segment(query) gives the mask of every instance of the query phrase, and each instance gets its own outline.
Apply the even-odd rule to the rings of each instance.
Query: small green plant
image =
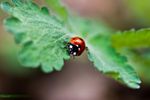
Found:
[[[52,10],[53,13],[49,13],[49,10],[45,7],[40,7],[34,3],[30,0],[13,0],[12,5],[7,2],[3,2],[0,7],[5,11],[9,13],[10,17],[4,20],[4,25],[7,30],[12,33],[14,37],[16,42],[19,46],[20,50],[19,55],[19,59],[22,65],[29,67],[36,68],[40,66],[44,73],[48,73],[54,70],[60,71],[64,64],[64,60],[69,60],[70,58],[66,48],[67,43],[71,37],[76,36],[82,37],[85,41],[87,48],[87,52],[89,60],[93,62],[94,66],[101,72],[123,83],[132,88],[140,88],[139,84],[142,83],[134,70],[128,63],[128,59],[124,56],[117,52],[122,48],[133,48],[150,47],[150,41],[149,39],[150,35],[150,29],[135,30],[131,30],[123,32],[118,32],[120,33],[114,31],[110,28],[102,23],[97,22],[89,19],[78,17],[73,16],[68,13],[64,6],[61,5],[59,0],[46,0]],[[117,34],[111,34],[115,32]],[[55,13],[55,16],[52,14]]]

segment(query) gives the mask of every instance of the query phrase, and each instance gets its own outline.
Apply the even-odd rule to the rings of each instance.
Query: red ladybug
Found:
[[[83,52],[85,49],[85,43],[83,39],[79,37],[72,37],[69,42],[67,46],[68,52],[70,55],[76,56],[80,56]]]

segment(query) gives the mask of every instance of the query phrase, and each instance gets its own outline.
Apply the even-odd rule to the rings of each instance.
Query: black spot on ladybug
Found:
[[[67,45],[68,53],[73,56],[80,56],[83,52],[85,49],[85,43],[83,39],[79,37],[72,37],[68,43]]]
[[[79,51],[77,46],[73,44],[69,43],[68,42],[67,49],[68,47],[68,52],[70,55],[77,56],[78,51]]]

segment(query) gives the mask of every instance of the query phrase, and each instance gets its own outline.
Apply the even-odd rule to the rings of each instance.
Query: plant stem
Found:
[[[0,98],[6,99],[9,98],[29,98],[29,96],[28,95],[20,94],[0,94]]]

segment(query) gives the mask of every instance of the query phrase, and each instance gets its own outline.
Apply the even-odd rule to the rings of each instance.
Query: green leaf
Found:
[[[111,38],[114,47],[117,48],[124,48],[122,47],[131,48],[145,48],[150,47],[150,30],[148,27],[147,29],[133,30],[131,30],[123,32],[118,32],[117,34],[113,34],[112,36],[112,40]]]
[[[53,69],[57,70],[61,70],[62,67],[64,63],[63,59],[68,59],[70,58],[65,47],[66,47],[66,42],[70,36],[68,32],[61,22],[57,20],[58,19],[53,16],[49,15],[48,11],[45,7],[43,8],[38,7],[35,3],[32,2],[32,0],[11,0],[13,1],[13,5],[8,4],[10,3],[5,2],[1,4],[1,7],[11,15],[13,16],[9,18],[4,21],[5,26],[7,30],[13,34],[17,43],[19,43],[19,44],[21,48],[19,55],[19,59],[21,63],[25,66],[36,68],[41,65],[43,71],[45,72],[49,72],[53,71]]]
[[[115,79],[120,81],[127,85],[128,86],[132,88],[137,88],[141,87],[139,85],[141,82],[137,75],[131,66],[127,64],[127,59],[123,56],[119,55],[111,46],[111,44],[110,40],[107,36],[103,36],[99,34],[98,36],[98,34],[90,38],[88,38],[87,42],[88,52],[89,50],[89,55],[88,55],[90,60],[94,63],[95,67],[100,71],[105,74],[107,74]]]
[[[127,59],[117,53],[116,52],[111,46],[111,42],[109,38],[108,37],[113,31],[112,29],[102,22],[98,23],[98,21],[91,20],[89,19],[74,17],[71,16],[69,20],[69,23],[71,27],[72,32],[80,33],[78,34],[82,37],[83,37],[86,42],[86,46],[88,47],[88,53],[89,59],[93,62],[94,62],[95,67],[104,74],[108,75],[114,78],[115,79],[120,81],[132,88],[137,88],[141,87],[139,85],[141,82],[137,75],[132,67],[127,64]]]
[[[62,3],[61,4],[61,0],[45,0],[50,7],[54,12],[60,16],[63,21],[67,20],[68,14],[67,10],[66,9]]]

